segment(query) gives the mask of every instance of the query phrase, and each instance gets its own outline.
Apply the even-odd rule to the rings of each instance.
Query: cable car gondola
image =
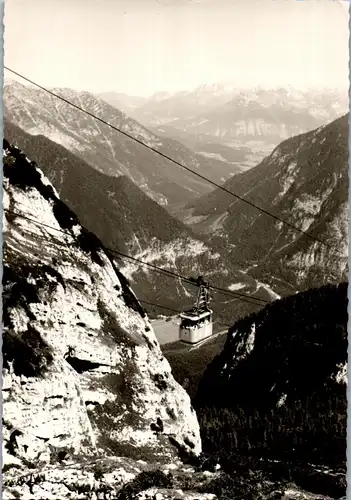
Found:
[[[183,342],[189,344],[195,344],[211,336],[213,331],[212,317],[213,311],[208,307],[209,299],[209,284],[205,282],[201,276],[194,282],[199,286],[199,291],[196,304],[193,308],[180,314],[179,339]]]

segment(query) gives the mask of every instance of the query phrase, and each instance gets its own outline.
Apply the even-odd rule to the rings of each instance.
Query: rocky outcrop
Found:
[[[174,499],[195,500],[217,500],[217,495],[205,492],[207,487],[219,478],[219,472],[197,471],[192,467],[179,464],[163,465],[159,466],[151,465],[141,460],[138,461],[123,457],[112,457],[103,459],[89,460],[85,457],[81,457],[80,463],[70,461],[52,466],[47,466],[42,470],[25,470],[21,475],[15,474],[10,469],[5,478],[4,499],[14,499],[19,497],[34,500],[52,498],[56,500],[75,499],[85,499],[89,500],[104,499],[132,500],[136,499],[145,500],[169,500]]]
[[[199,455],[201,448],[198,422],[188,395],[174,380],[168,363],[163,356],[148,319],[125,279],[97,238],[82,227],[76,217],[59,198],[56,192],[35,164],[29,161],[21,151],[4,141],[4,272],[3,276],[4,318],[3,346],[4,368],[3,375],[5,464],[14,464],[17,460],[46,462],[82,453],[129,456],[152,461],[171,460],[181,452]]]

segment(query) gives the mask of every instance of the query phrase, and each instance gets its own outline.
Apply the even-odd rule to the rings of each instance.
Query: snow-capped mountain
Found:
[[[75,212],[86,228],[98,236],[107,248],[123,253],[148,264],[147,265],[113,254],[120,268],[130,280],[139,298],[161,306],[178,309],[192,306],[197,291],[195,287],[168,274],[157,271],[149,266],[156,266],[175,274],[187,277],[205,276],[212,284],[226,288],[236,282],[241,283],[240,287],[245,294],[252,294],[266,300],[271,300],[269,293],[249,276],[243,274],[238,267],[234,266],[220,247],[210,246],[205,238],[197,235],[188,227],[170,215],[165,209],[150,198],[126,176],[112,177],[99,172],[58,144],[43,136],[32,136],[5,119],[4,128],[6,137],[28,154],[31,159],[41,166],[43,171],[68,207]],[[217,322],[221,317],[224,322],[227,315],[231,316],[254,310],[263,304],[254,300],[253,304],[233,300],[225,295],[215,294],[213,305]],[[154,314],[169,314],[169,310],[158,307],[145,306]]]
[[[159,100],[149,99],[138,108],[134,107],[135,112],[139,119],[148,124],[159,125],[164,122],[168,122],[177,127],[181,125],[190,127],[195,125],[195,121],[199,122],[207,116],[209,120],[222,118],[234,124],[239,114],[254,119],[258,109],[263,108],[267,110],[268,121],[274,123],[269,115],[269,111],[278,114],[277,119],[289,119],[289,111],[294,122],[294,114],[300,113],[300,117],[307,119],[306,126],[302,122],[301,127],[308,127],[313,118],[323,119],[325,123],[342,115],[348,110],[348,97],[347,90],[321,89],[298,90],[291,87],[266,88],[262,87],[257,87],[242,89],[234,85],[218,84],[200,86],[192,91],[175,93]],[[283,108],[285,115],[279,114],[279,107]],[[202,133],[198,122],[196,133]],[[220,135],[216,129],[214,136]]]
[[[219,189],[197,201],[184,219],[194,230],[213,235],[231,249],[233,261],[247,263],[252,275],[272,285],[276,291],[305,289],[325,283],[342,281],[347,275],[348,236],[348,114],[329,124],[307,133],[289,139],[281,143],[270,155],[254,168],[234,177],[224,185],[226,189],[286,221],[299,229],[324,242],[323,244],[287,226]]]
[[[330,93],[313,95],[309,94],[295,95],[284,89],[280,89],[273,91],[265,91],[261,89],[254,92],[241,92],[229,101],[213,110],[198,114],[195,119],[191,118],[174,121],[171,126],[185,130],[188,134],[211,138],[212,141],[234,146],[244,144],[251,147],[259,152],[259,147],[264,153],[269,148],[273,147],[283,140],[293,136],[313,129],[337,118],[347,111],[347,102],[341,102],[341,97]]]
[[[135,115],[147,123],[156,125],[165,123],[188,117],[194,117],[205,111],[209,111],[226,102],[234,92],[233,87],[222,87],[219,85],[202,85],[192,91],[181,91],[170,94],[164,93],[155,94],[160,98],[151,97],[145,102],[135,111]]]
[[[178,204],[211,190],[211,185],[157,154],[75,108],[40,89],[32,88],[15,82],[4,86],[4,99],[5,117],[19,126],[29,133],[37,135],[41,134],[62,145],[98,170],[111,176],[126,175],[156,201],[164,205]],[[218,161],[218,168],[214,169],[210,159],[197,155],[175,140],[159,137],[120,111],[99,98],[87,92],[80,92],[69,89],[53,89],[54,93],[95,115],[151,147],[160,151],[184,165],[199,172],[213,180],[228,179],[233,171],[233,165]]]
[[[276,477],[285,478],[290,485],[294,482],[318,496],[324,494],[331,498],[341,498],[345,493],[346,486],[347,402],[347,356],[348,340],[347,330],[348,314],[347,282],[337,285],[329,285],[297,294],[275,302],[259,312],[237,322],[230,328],[224,348],[208,367],[200,384],[197,397],[194,403],[199,417],[204,450],[225,457],[235,456],[258,457],[258,469],[268,465],[271,472],[276,468]],[[292,494],[290,498],[309,498],[304,496]],[[215,435],[209,430],[215,427]]]
[[[134,105],[123,109],[129,114],[160,136],[174,138],[201,155],[206,156],[203,146],[211,144],[212,159],[220,159],[220,147],[227,146],[235,150],[246,150],[245,156],[234,163],[238,169],[246,169],[256,165],[265,156],[281,141],[294,135],[308,131],[332,121],[348,111],[348,90],[323,89],[308,89],[300,90],[289,87],[266,88],[262,87],[255,87],[243,89],[232,83],[217,83],[219,84],[202,85],[191,91],[174,93],[160,100],[150,99],[146,100],[138,107]]]

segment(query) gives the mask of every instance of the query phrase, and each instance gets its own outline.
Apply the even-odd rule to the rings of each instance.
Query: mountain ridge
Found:
[[[337,262],[332,251],[325,246],[275,220],[243,202],[218,189],[188,206],[189,213],[182,219],[196,231],[218,239],[231,248],[232,258],[247,263],[251,273],[255,278],[261,277],[271,285],[276,271],[277,282],[280,278],[285,282],[284,286],[290,291],[289,276],[293,278],[292,286],[308,288],[321,285],[329,279],[336,281],[345,279],[347,269],[347,249],[348,139],[348,114],[326,125],[310,132],[288,139],[276,147],[271,154],[253,169],[235,176],[223,185],[226,189],[286,221],[301,230],[337,249],[342,255]],[[307,271],[314,261],[316,265],[315,276]],[[326,277],[321,281],[323,271]],[[290,258],[285,257],[290,253]]]
[[[318,88],[297,90],[290,86],[284,87],[274,87],[253,86],[243,89],[232,83],[217,83],[219,84],[201,85],[190,91],[173,93],[166,98],[155,101],[149,98],[139,106],[125,107],[125,111],[149,128],[151,127],[158,135],[173,137],[202,155],[204,145],[211,143],[212,159],[222,159],[220,152],[223,145],[232,148],[234,152],[244,147],[249,150],[244,157],[234,164],[238,170],[246,170],[256,165],[281,141],[298,133],[303,133],[336,119],[348,110],[348,95],[345,89]]]
[[[4,113],[5,117],[33,135],[41,134],[62,145],[96,169],[112,176],[126,174],[151,197],[164,206],[171,206],[193,198],[211,190],[211,186],[163,157],[104,124],[44,91],[16,83],[4,86]],[[208,159],[198,155],[182,144],[170,138],[160,138],[124,113],[89,92],[80,92],[69,89],[52,89],[56,94],[82,108],[129,135],[192,169],[212,178],[229,178],[233,166],[220,161],[218,165],[219,173],[214,172]]]

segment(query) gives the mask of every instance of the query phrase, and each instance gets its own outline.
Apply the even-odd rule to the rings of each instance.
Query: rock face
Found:
[[[169,365],[163,356],[148,319],[127,282],[97,238],[82,227],[77,218],[60,199],[42,172],[17,149],[4,140],[4,272],[3,276],[4,316],[3,357],[4,432],[6,453],[27,460],[47,460],[56,453],[86,452],[98,450],[102,453],[160,460],[164,457],[176,457],[180,450],[198,455],[201,449],[198,421],[187,394],[173,379]]]
[[[206,395],[206,400],[227,397],[225,387],[230,386],[233,394],[232,403],[242,400],[276,406],[280,400],[283,392],[287,395],[286,403],[305,396],[307,389],[316,390],[327,386],[337,388],[340,384],[343,392],[347,383],[346,365],[347,361],[347,282],[337,285],[329,285],[284,298],[267,305],[264,309],[237,322],[230,328],[225,346],[213,364],[207,369],[206,382],[201,387],[207,391],[210,383],[212,387],[222,386],[221,392],[213,391]],[[245,371],[247,376],[243,379],[239,375]]]

